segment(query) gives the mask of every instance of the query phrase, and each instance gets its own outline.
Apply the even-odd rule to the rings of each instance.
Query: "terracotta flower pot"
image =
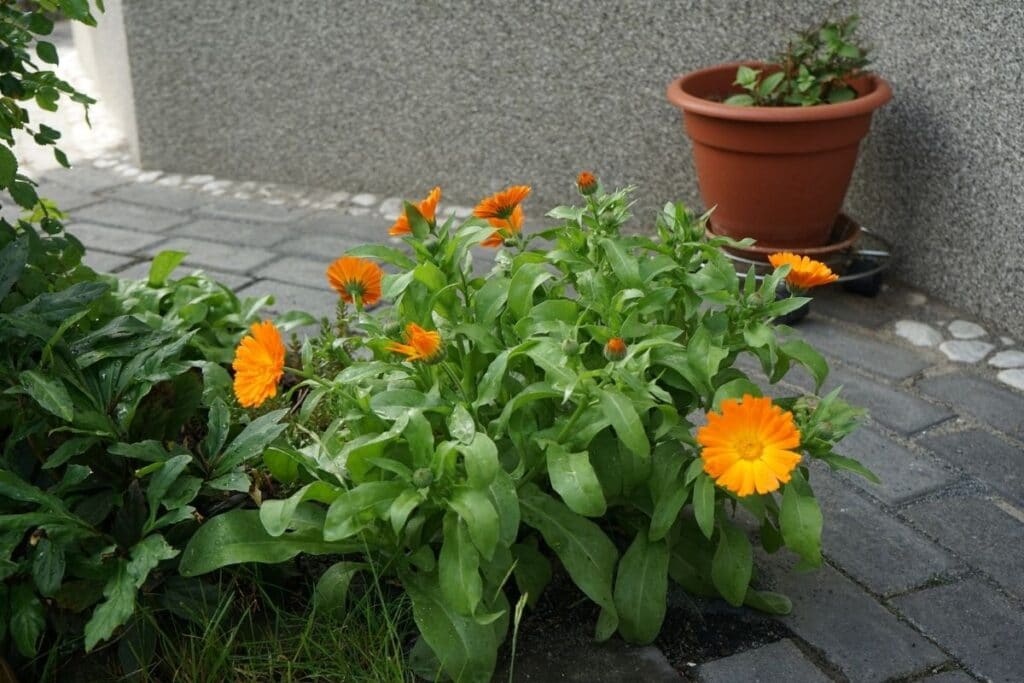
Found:
[[[701,194],[706,207],[717,206],[711,220],[714,232],[738,239],[751,237],[761,246],[796,249],[826,245],[839,214],[857,157],[859,143],[869,130],[872,113],[893,96],[887,81],[869,73],[850,81],[859,96],[849,102],[803,107],[743,107],[723,104],[721,100],[741,90],[732,84],[739,62],[691,72],[671,82],[666,93],[670,102],[683,110],[685,131],[691,140]],[[745,63],[757,69],[761,64]]]

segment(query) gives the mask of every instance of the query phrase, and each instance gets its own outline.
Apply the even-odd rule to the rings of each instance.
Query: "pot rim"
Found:
[[[734,71],[740,66],[763,67],[763,62],[742,61],[720,64],[689,72],[673,80],[667,87],[667,99],[684,112],[716,118],[740,121],[772,123],[818,121],[846,118],[868,114],[887,103],[892,97],[892,89],[888,82],[877,74],[870,72],[861,75],[869,80],[873,87],[870,92],[847,102],[806,106],[762,107],[748,107],[729,105],[703,98],[686,91],[687,84],[695,79],[713,72],[728,70]]]

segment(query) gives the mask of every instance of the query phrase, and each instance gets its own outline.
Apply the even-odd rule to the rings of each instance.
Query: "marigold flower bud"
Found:
[[[593,174],[587,171],[581,171],[577,177],[577,186],[582,195],[588,196],[593,194],[597,189],[597,179]]]
[[[625,357],[627,350],[627,346],[623,339],[619,337],[612,337],[606,344],[604,348],[604,356],[609,361],[617,361],[621,360]]]
[[[425,488],[429,486],[433,483],[434,477],[432,471],[427,468],[419,468],[413,472],[412,481],[413,485],[417,488]]]
[[[565,339],[562,343],[561,347],[563,352],[569,355],[575,355],[579,350],[579,344],[575,340],[571,339]]]

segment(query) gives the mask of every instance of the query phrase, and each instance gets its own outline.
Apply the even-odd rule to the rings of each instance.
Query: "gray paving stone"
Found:
[[[999,386],[978,376],[964,373],[953,373],[920,380],[917,385],[924,393],[952,406],[959,412],[971,415],[1006,433],[1019,437],[1024,437],[1024,395]]]
[[[947,462],[968,472],[1019,504],[1024,505],[1024,448],[1014,445],[978,428],[964,431],[939,435],[927,435],[920,439],[919,443],[937,454]]]
[[[86,252],[83,258],[84,263],[98,273],[112,273],[117,271],[127,265],[133,263],[136,259],[126,256],[91,249]]]
[[[893,603],[899,611],[925,633],[946,648],[974,674],[1002,683],[1020,683],[1024,669],[1024,614],[976,578],[955,584],[935,587],[897,598]]]
[[[112,188],[133,181],[110,171],[87,166],[77,166],[71,169],[57,169],[47,172],[43,177],[43,181],[57,183],[84,193],[90,193]]]
[[[225,197],[213,197],[207,196],[204,203],[196,210],[199,215],[243,221],[253,221],[283,223],[294,221],[307,213],[305,209],[299,209],[283,205],[273,205],[257,200],[247,200]]]
[[[325,275],[329,260],[311,259],[299,257],[280,257],[260,269],[260,276],[265,278],[304,286],[310,288],[333,293]]]
[[[587,641],[582,643],[563,641],[547,641],[544,647],[536,650],[522,650],[516,656],[513,680],[517,683],[595,683],[601,681],[613,682],[680,683],[683,679],[669,663],[662,652],[653,646],[634,647],[614,638],[604,643]],[[497,681],[508,680],[507,670],[499,670],[493,678]]]
[[[823,471],[821,476],[812,476],[812,482],[824,515],[823,549],[827,557],[855,579],[874,593],[882,595],[901,593],[923,585],[935,577],[945,575],[959,564],[950,554],[889,514],[850,490],[842,481]]]
[[[261,297],[267,295],[274,295],[275,301],[265,309],[270,313],[278,314],[291,310],[299,310],[307,312],[317,317],[326,316],[333,317],[337,304],[337,295],[330,290],[324,288],[316,289],[278,282],[270,280],[259,280],[241,289],[237,294],[247,297]]]
[[[285,225],[269,223],[246,223],[222,219],[200,218],[172,230],[172,234],[247,246],[268,247],[285,240],[294,239]]]
[[[147,250],[150,255],[166,250],[185,251],[188,255],[185,260],[186,264],[230,272],[243,273],[251,271],[277,257],[274,253],[260,248],[232,245],[185,237],[174,237]]]
[[[76,223],[68,227],[69,232],[76,237],[85,245],[86,249],[95,249],[122,254],[131,254],[142,250],[160,241],[163,236],[88,223]]]
[[[788,639],[783,640],[704,664],[698,668],[698,680],[704,683],[776,683],[780,681],[798,681],[802,683],[828,683],[831,679],[826,676]]]
[[[793,603],[793,612],[781,619],[795,634],[818,649],[852,681],[865,682],[885,681],[909,675],[945,662],[946,656],[919,634],[898,619],[850,580],[828,565],[809,573],[793,571],[773,556],[769,569],[774,576],[776,589],[788,595]]]
[[[127,228],[145,232],[159,232],[188,220],[185,215],[156,208],[149,207],[113,200],[106,200],[87,206],[77,211],[74,216],[75,220]]]
[[[943,421],[954,415],[950,410],[930,403],[908,393],[841,367],[833,367],[821,394],[843,385],[841,395],[846,401],[868,410],[873,419],[885,426],[904,435],[912,434]],[[801,372],[788,374],[785,378],[809,392],[813,389],[813,382],[807,374]]]
[[[820,288],[812,292],[813,299],[812,310],[815,314],[819,314],[871,329],[880,329],[898,316],[890,300],[893,295],[892,292],[883,293],[876,297],[869,298],[847,292],[840,287],[833,286]]]
[[[188,264],[181,264],[172,274],[171,279],[177,279],[189,275],[198,270],[213,279],[227,286],[233,290],[237,290],[252,282],[254,278],[246,275],[193,267]],[[152,261],[148,260],[136,264],[119,272],[119,276],[125,279],[147,279]]]
[[[123,185],[103,193],[104,197],[180,212],[192,210],[209,201],[209,197],[198,192],[184,189],[135,182],[127,185]]]
[[[290,254],[310,257],[323,264],[324,269],[329,263],[354,247],[369,243],[367,240],[363,240],[353,236],[333,234],[306,234],[296,235],[292,234],[278,245],[275,250]]]
[[[975,679],[962,671],[958,670],[954,671],[948,671],[933,675],[919,680],[919,683],[975,683]]]
[[[1024,511],[1019,518],[996,506],[993,501],[975,497],[944,497],[914,504],[905,510],[906,515],[929,534],[958,554],[965,562],[989,575],[1007,590],[1024,599],[1024,554],[1021,550],[1021,544],[1024,539]]]
[[[855,474],[843,472],[839,476],[891,505],[898,505],[950,483],[957,476],[938,461],[926,455],[914,452],[890,438],[869,424],[865,424],[837,444],[836,451],[842,455],[856,459],[873,471],[881,480],[881,484],[875,484]]]
[[[838,325],[825,323],[822,319],[811,317],[799,324],[799,331],[807,341],[820,351],[836,359],[890,379],[898,380],[913,376],[934,363],[922,353],[916,352],[891,343],[883,343],[865,335],[852,332]]]
[[[330,235],[344,235],[357,237],[360,243],[373,243],[386,241],[388,237],[387,231],[393,221],[389,221],[378,215],[356,216],[344,214],[338,211],[316,211],[300,218],[294,222],[295,229],[303,232]]]
[[[49,199],[56,203],[58,208],[73,218],[78,208],[101,201],[101,197],[91,193],[74,189],[55,182],[48,182],[42,181],[36,189],[38,196]]]

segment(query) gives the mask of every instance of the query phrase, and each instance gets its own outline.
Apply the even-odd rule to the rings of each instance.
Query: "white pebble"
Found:
[[[211,175],[207,175],[194,175],[187,178],[186,183],[193,185],[204,185],[215,180],[215,177]]]
[[[998,368],[1017,368],[1024,367],[1024,352],[1017,350],[1004,350],[997,353],[989,359],[989,364]]]
[[[940,332],[933,327],[927,324],[910,320],[901,320],[896,323],[895,330],[896,334],[905,339],[915,346],[928,347],[933,347],[942,342],[943,338]]]
[[[375,195],[368,193],[361,193],[352,197],[350,202],[360,207],[370,207],[377,203],[377,198]]]
[[[1001,371],[997,374],[997,378],[1001,381],[1010,386],[1021,391],[1024,391],[1024,369],[1010,369]]]
[[[938,348],[951,360],[956,362],[973,363],[980,361],[993,349],[993,345],[987,342],[975,340],[954,340],[943,342]]]
[[[984,336],[986,332],[984,328],[977,324],[969,321],[961,320],[955,320],[950,323],[948,328],[951,334],[958,339],[973,339]]]

